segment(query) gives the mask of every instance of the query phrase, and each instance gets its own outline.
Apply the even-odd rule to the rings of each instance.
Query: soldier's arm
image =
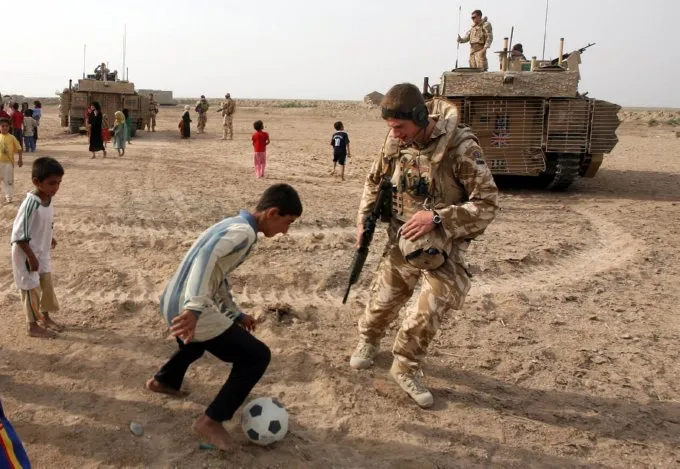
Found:
[[[461,43],[465,43],[469,42],[471,34],[471,30],[469,30],[464,34],[466,35],[462,36],[460,41]]]
[[[454,176],[459,184],[464,188],[468,198],[464,203],[435,210],[442,218],[442,225],[447,236],[452,239],[460,239],[473,238],[481,234],[494,218],[498,210],[498,191],[490,170],[483,160],[481,148],[471,140],[463,144],[460,153],[456,155],[456,161],[454,165]]]
[[[357,226],[362,226],[365,218],[371,213],[376,202],[383,171],[383,163],[384,149],[375,159],[371,169],[366,178],[357,218]]]
[[[490,48],[493,41],[493,35],[492,26],[489,22],[485,22],[483,26],[483,30],[485,31],[486,39],[484,46],[487,50]]]

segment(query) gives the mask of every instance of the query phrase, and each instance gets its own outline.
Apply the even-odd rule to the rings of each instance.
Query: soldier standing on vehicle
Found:
[[[480,68],[487,72],[488,64],[486,52],[490,47],[493,40],[492,25],[488,22],[487,17],[482,17],[482,10],[474,10],[471,17],[473,24],[472,28],[462,37],[458,36],[457,41],[460,43],[470,42],[470,55],[469,66],[472,68]]]
[[[523,53],[523,48],[522,44],[518,43],[513,46],[510,56],[510,60],[517,60],[526,61],[526,58]]]
[[[156,120],[156,116],[159,111],[158,104],[155,100],[153,93],[149,93],[149,120],[148,124],[147,131],[155,132]]]
[[[389,90],[381,104],[383,118],[390,129],[379,156],[375,160],[366,180],[358,214],[358,234],[360,239],[364,221],[373,210],[381,181],[386,177],[391,179],[394,192],[390,224],[388,230],[389,241],[372,285],[370,298],[359,324],[360,340],[350,359],[350,367],[362,370],[371,366],[387,327],[398,317],[400,310],[412,295],[418,280],[422,275],[422,285],[415,311],[407,315],[398,332],[392,350],[394,358],[390,373],[403,390],[423,408],[433,405],[433,395],[420,381],[420,364],[444,314],[451,309],[460,309],[471,284],[464,255],[471,240],[482,233],[496,215],[498,191],[476,138],[467,127],[459,127],[457,108],[442,99],[429,100],[426,104],[417,86],[405,83],[396,85]]]
[[[216,111],[222,113],[223,119],[223,133],[222,140],[233,139],[233,115],[235,111],[235,103],[231,97],[229,92],[225,96],[225,101],[221,103],[220,108]]]
[[[209,108],[209,104],[206,99],[202,94],[200,100],[196,103],[195,110],[198,114],[198,123],[197,125],[198,133],[205,133],[205,128],[207,121],[207,112]]]

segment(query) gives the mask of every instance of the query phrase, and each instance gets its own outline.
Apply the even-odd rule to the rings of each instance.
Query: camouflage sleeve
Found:
[[[383,160],[383,151],[381,151],[374,161],[370,171],[366,178],[357,217],[357,225],[362,225],[365,219],[373,210],[377,197],[381,179],[382,178]]]
[[[498,191],[491,173],[482,156],[482,150],[472,139],[462,144],[454,166],[454,177],[465,190],[468,200],[462,204],[449,206],[443,209],[437,209],[437,213],[442,217],[442,225],[447,236],[452,239],[458,239],[473,238],[483,233],[487,226],[495,217],[498,208]]]
[[[466,43],[470,41],[471,31],[472,30],[468,30],[465,34],[465,35],[461,37],[461,43]]]
[[[493,34],[492,27],[491,23],[487,22],[485,22],[483,26],[483,29],[485,33],[486,39],[484,46],[484,47],[489,48],[490,48],[493,41]]]

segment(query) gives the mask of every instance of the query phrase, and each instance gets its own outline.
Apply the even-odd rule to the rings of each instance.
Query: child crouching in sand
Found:
[[[276,184],[266,190],[253,211],[241,210],[238,216],[225,219],[209,228],[195,241],[166,287],[160,302],[161,311],[180,347],[145,385],[150,391],[180,396],[182,383],[189,366],[207,351],[221,360],[233,364],[228,379],[203,415],[194,422],[192,427],[205,442],[225,451],[232,449],[234,445],[222,422],[230,420],[265,372],[270,360],[270,349],[249,333],[255,330],[255,320],[249,315],[242,312],[231,296],[227,275],[233,271],[246,259],[257,239],[258,231],[269,237],[288,232],[289,227],[302,213],[302,205],[296,190],[287,184]]]

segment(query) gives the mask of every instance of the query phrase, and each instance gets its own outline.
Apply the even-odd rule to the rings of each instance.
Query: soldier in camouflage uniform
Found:
[[[198,114],[198,123],[197,125],[198,133],[205,133],[205,128],[207,121],[207,112],[209,108],[209,104],[206,99],[202,94],[200,100],[196,103],[195,110]]]
[[[233,139],[233,115],[235,111],[235,103],[228,92],[225,96],[225,101],[221,103],[221,105],[217,112],[221,112],[223,117],[223,133],[222,140]]]
[[[465,256],[470,240],[481,234],[496,215],[498,191],[476,138],[467,127],[458,126],[457,108],[439,97],[425,103],[418,88],[410,84],[399,84],[390,89],[381,104],[383,116],[391,130],[366,180],[358,215],[358,229],[361,234],[366,216],[372,212],[382,178],[390,178],[394,190],[392,215],[388,231],[389,241],[371,288],[371,297],[359,324],[360,340],[350,360],[350,367],[361,369],[371,366],[387,327],[398,317],[400,310],[412,295],[418,281],[422,276],[422,286],[415,311],[409,313],[402,323],[392,349],[394,359],[391,370],[392,377],[422,408],[433,405],[433,395],[419,380],[420,364],[437,330],[441,317],[451,309],[460,309],[471,285]],[[436,253],[440,263],[427,269],[429,253]],[[406,246],[420,244],[423,251]],[[425,262],[418,263],[418,258],[425,258]]]
[[[488,69],[488,63],[486,55],[486,51],[490,48],[493,38],[492,26],[488,21],[486,17],[482,17],[482,10],[476,10],[472,13],[473,27],[462,37],[458,36],[457,41],[461,43],[469,42],[471,47],[469,65],[472,68],[480,68],[487,72]]]
[[[155,100],[153,93],[149,93],[149,121],[147,125],[147,131],[155,132],[156,121],[156,117],[159,111],[158,104]]]

